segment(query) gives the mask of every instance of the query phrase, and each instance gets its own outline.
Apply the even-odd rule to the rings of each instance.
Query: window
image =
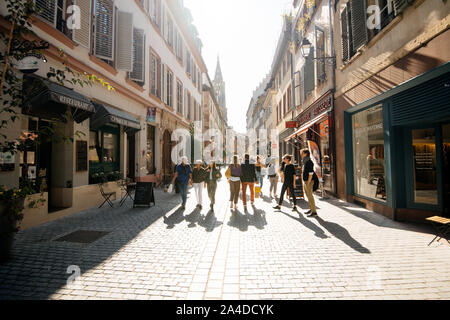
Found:
[[[112,61],[114,57],[113,55],[114,41],[114,6],[112,0],[96,0],[94,8],[94,17],[95,21],[94,28],[94,55],[100,58],[108,61]]]
[[[190,75],[188,76],[192,77],[191,74],[191,63],[192,61],[190,52],[186,49],[186,72]]]
[[[173,106],[172,101],[173,91],[172,93],[173,87],[173,76],[172,72],[168,70],[167,73],[167,82],[166,89],[167,97],[166,102],[167,100],[167,105],[172,106]]]
[[[191,120],[192,113],[191,110],[191,96],[188,90],[187,92],[187,96],[186,100],[187,106],[187,119]]]
[[[316,54],[318,59],[316,61],[317,76],[318,84],[319,85],[325,82],[326,80],[326,70],[325,59],[324,59],[326,55],[325,50],[325,35],[323,30],[317,27],[316,28]]]
[[[103,149],[104,147],[103,154],[103,161],[104,163],[109,162],[116,162],[118,161],[117,157],[118,153],[118,137],[112,133],[108,133],[104,132],[103,134],[104,144]]]
[[[315,71],[314,54],[315,50],[314,46],[311,46],[310,52],[309,56],[305,59],[304,72],[304,98],[306,99],[311,95],[315,88]]]
[[[159,58],[160,57],[155,56],[155,54],[151,53],[150,56],[150,90],[151,94],[161,99],[161,62]]]
[[[177,80],[177,111],[182,114],[183,114],[183,86],[180,81]]]
[[[140,85],[143,86],[145,82],[145,35],[144,30],[135,28],[133,31],[133,67],[132,71],[129,75],[130,79],[131,79]]]
[[[383,116],[383,109],[381,104],[376,106],[362,111],[352,116],[353,137],[353,152],[354,174],[354,186],[355,194],[384,201],[386,200],[385,185],[385,168],[384,145]]]

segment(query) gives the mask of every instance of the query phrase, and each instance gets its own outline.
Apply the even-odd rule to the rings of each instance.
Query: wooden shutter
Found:
[[[113,61],[114,57],[114,12],[114,6],[112,0],[95,0],[95,24],[94,47],[94,55],[102,59]]]
[[[159,58],[157,59],[156,59],[157,77],[156,81],[157,93],[157,97],[162,100],[161,89],[162,89],[161,84],[161,76],[162,78],[161,62]]]
[[[80,19],[81,23],[80,25],[81,29],[73,29],[73,41],[86,48],[90,49],[91,27],[91,6],[92,0],[73,0],[74,5],[77,5],[80,9]]]
[[[35,0],[35,7],[37,12],[39,16],[40,17],[49,23],[53,25],[57,24],[56,23],[56,0]]]
[[[162,102],[167,103],[166,98],[167,98],[166,93],[166,82],[165,84],[166,76],[166,68],[165,64],[161,63],[161,100]]]
[[[312,45],[309,57],[305,59],[305,68],[304,81],[305,79],[304,86],[305,98],[307,97],[307,93],[313,91],[315,88],[315,67],[314,69],[315,64],[313,59],[314,57],[314,48]]]
[[[342,51],[342,60],[345,61],[349,60],[350,56],[350,47],[349,34],[348,15],[347,6],[345,6],[343,11],[341,13],[341,31],[342,39],[341,37]]]
[[[404,11],[407,6],[408,6],[410,1],[406,0],[393,0],[394,5],[394,9],[395,15],[397,15]]]
[[[116,70],[122,70],[131,72],[133,67],[133,17],[132,13],[117,11],[116,34]]]
[[[355,52],[368,42],[368,31],[366,25],[366,8],[367,10],[366,0],[350,0],[351,18],[351,23],[353,46],[353,52]]]
[[[134,28],[133,31],[133,68],[130,74],[130,79],[136,81],[145,82],[145,34],[143,29]]]

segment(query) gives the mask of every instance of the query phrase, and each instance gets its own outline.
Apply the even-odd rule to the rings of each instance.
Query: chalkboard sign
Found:
[[[303,190],[302,168],[299,166],[295,168],[296,182],[296,187],[294,191],[296,198],[302,198],[304,197]]]
[[[151,203],[155,204],[153,185],[153,183],[149,182],[137,182],[136,187],[133,208],[136,207],[142,206],[151,207]]]
[[[87,161],[88,161],[87,154],[87,141],[76,141],[76,171],[86,171],[88,170]]]

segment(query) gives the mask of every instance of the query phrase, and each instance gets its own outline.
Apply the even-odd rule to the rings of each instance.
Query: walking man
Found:
[[[310,157],[310,151],[307,149],[302,149],[301,154],[303,162],[303,176],[304,188],[308,201],[310,209],[309,211],[305,212],[305,214],[308,214],[308,217],[312,217],[317,216],[317,214],[314,197],[313,193],[314,183],[318,184],[318,178],[314,171],[314,164]]]
[[[272,200],[272,191],[273,193],[273,197],[276,198],[277,189],[278,179],[278,175],[276,170],[275,157],[271,157],[269,161],[270,161],[268,167],[267,166],[269,180],[270,182],[270,197]]]
[[[293,164],[291,163],[292,157],[291,155],[285,155],[283,158],[283,162],[285,163],[283,175],[284,177],[284,181],[282,187],[278,205],[273,208],[279,210],[280,210],[283,202],[284,195],[287,189],[289,189],[289,193],[291,194],[293,201],[294,206],[293,207],[292,211],[297,211],[296,204],[296,198],[295,193],[294,191],[296,187],[296,183],[295,168]]]
[[[219,169],[216,166],[216,162],[211,160],[209,165],[205,171],[206,171],[205,187],[207,186],[208,195],[210,200],[210,207],[213,212],[214,209],[215,199],[215,195],[217,187],[217,180],[221,178],[222,176]]]
[[[172,185],[176,181],[180,191],[182,202],[181,208],[184,210],[186,205],[187,199],[187,197],[188,185],[192,184],[192,171],[190,166],[188,163],[188,159],[186,156],[182,156],[182,163],[176,166],[176,171],[172,180]]]
[[[193,184],[197,201],[197,207],[201,209],[202,209],[202,185],[205,179],[205,170],[202,166],[203,162],[201,160],[197,160],[195,168],[193,169],[192,176]]]
[[[242,171],[241,181],[242,183],[242,196],[245,212],[247,209],[247,204],[246,191],[248,186],[250,189],[251,204],[253,207],[254,203],[255,193],[254,186],[257,179],[256,173],[256,169],[254,164],[250,164],[249,159],[250,159],[249,154],[245,154],[245,158],[244,164],[241,165]]]

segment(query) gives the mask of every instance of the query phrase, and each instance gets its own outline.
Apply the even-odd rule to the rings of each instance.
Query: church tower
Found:
[[[225,88],[225,82],[224,82],[221,70],[219,58],[218,56],[217,60],[217,64],[215,73],[215,77],[213,81],[213,84],[216,96],[217,99],[223,114],[225,118],[226,123],[227,121],[226,99]]]

